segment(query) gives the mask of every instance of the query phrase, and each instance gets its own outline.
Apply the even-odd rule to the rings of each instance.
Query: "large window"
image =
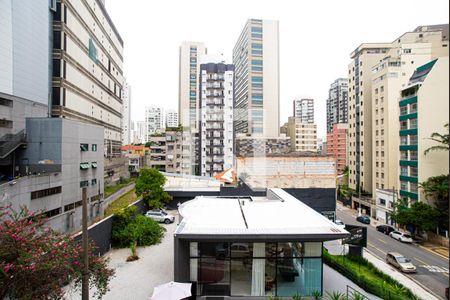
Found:
[[[62,188],[60,187],[62,186],[57,186],[59,187],[55,187],[31,192],[31,200],[32,200],[57,194],[61,193]]]
[[[254,243],[250,242],[228,243],[204,243],[190,242],[190,277],[191,281],[197,282],[197,295],[206,296],[218,295],[225,296],[265,296],[269,295],[290,296],[296,293],[305,296],[310,296],[313,292],[322,291],[322,242]]]

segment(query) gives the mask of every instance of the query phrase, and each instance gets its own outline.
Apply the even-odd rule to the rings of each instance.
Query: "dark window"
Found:
[[[58,87],[53,87],[52,90],[52,104],[55,105],[60,105],[60,88]]]
[[[54,14],[54,19],[58,21],[61,21],[61,4],[62,3],[58,2],[56,4],[56,10]]]
[[[60,61],[61,63],[60,59],[53,59],[53,76],[56,77],[60,77],[61,71],[60,73],[61,69],[61,66]]]
[[[13,126],[13,122],[9,120],[0,120],[0,127],[5,128],[12,128]]]
[[[63,78],[66,78],[66,61],[63,61]]]
[[[61,49],[61,32],[59,31],[54,31],[53,36],[53,49]]]
[[[40,198],[52,195],[61,193],[61,186],[57,186],[59,187],[55,187],[31,192],[31,200]]]
[[[108,71],[111,72],[111,62],[112,61],[108,60]]]
[[[80,188],[87,187],[89,186],[89,181],[87,180],[83,181],[81,181],[80,184]]]
[[[80,151],[83,151],[84,152],[89,150],[89,144],[83,144],[85,143],[81,144],[80,145]]]
[[[63,95],[62,96],[63,102],[63,106],[67,105],[66,104],[66,89],[64,88],[62,88]]]
[[[52,217],[60,214],[61,212],[61,208],[58,208],[51,210],[44,213],[44,214],[47,218],[51,218]]]
[[[63,46],[63,50],[67,50],[67,37],[66,33],[64,33]]]
[[[67,24],[67,6],[64,6],[64,23]]]
[[[97,151],[97,144],[92,144],[92,151],[95,152]]]

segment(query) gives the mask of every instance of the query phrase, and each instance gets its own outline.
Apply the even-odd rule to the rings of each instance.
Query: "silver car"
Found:
[[[399,253],[395,252],[388,252],[386,256],[386,261],[387,263],[392,265],[397,268],[401,271],[405,273],[413,273],[417,271],[415,266],[412,263],[410,259],[405,257]]]
[[[167,224],[171,223],[175,221],[175,216],[172,215],[162,210],[150,210],[146,212],[145,216],[153,219],[158,222],[164,223]]]

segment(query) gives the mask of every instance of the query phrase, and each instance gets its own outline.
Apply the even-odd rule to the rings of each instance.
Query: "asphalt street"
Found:
[[[393,239],[386,235],[377,231],[373,225],[367,225],[356,221],[356,212],[346,207],[338,207],[337,212],[337,218],[341,220],[346,224],[367,226],[368,242],[367,249],[376,256],[384,260],[387,252],[397,252],[411,259],[413,263],[417,268],[417,273],[413,274],[407,274],[408,277],[414,280],[424,288],[441,299],[445,299],[445,288],[449,286],[449,260],[441,256],[419,246],[415,244],[411,244],[403,243]]]

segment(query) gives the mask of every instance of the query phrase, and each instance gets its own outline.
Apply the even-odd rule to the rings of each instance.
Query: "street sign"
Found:
[[[343,244],[347,244],[354,245],[362,247],[367,247],[367,227],[363,226],[351,225],[346,224],[348,225],[345,225],[345,229],[350,233],[349,237],[343,239]]]

